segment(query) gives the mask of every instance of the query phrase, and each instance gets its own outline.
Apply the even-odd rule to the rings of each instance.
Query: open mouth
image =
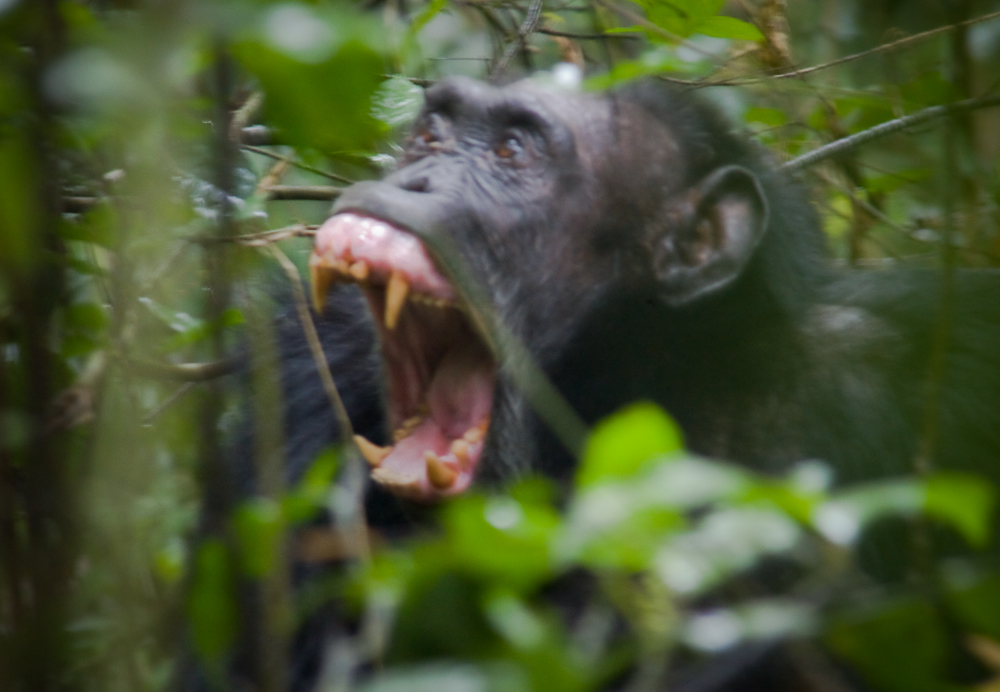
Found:
[[[389,419],[395,444],[383,448],[360,436],[354,438],[372,468],[371,479],[398,495],[425,501],[464,491],[472,481],[489,424],[496,367],[492,356],[469,322],[451,284],[439,273],[417,237],[386,222],[351,213],[340,213],[327,220],[317,232],[310,267],[313,303],[320,312],[332,283],[349,282],[360,284],[378,328],[386,377]]]

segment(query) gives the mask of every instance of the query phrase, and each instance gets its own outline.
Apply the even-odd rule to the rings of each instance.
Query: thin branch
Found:
[[[347,497],[351,498],[351,506],[345,507],[343,501],[333,508],[344,527],[346,540],[354,544],[351,554],[358,556],[362,562],[369,563],[371,551],[364,514],[363,495],[367,464],[363,459],[354,441],[353,427],[346,408],[336,386],[312,316],[297,267],[277,245],[270,244],[265,247],[286,273],[291,286],[294,301],[304,335],[315,362],[323,388],[326,393],[338,423],[342,444],[347,460],[343,482]]]
[[[586,34],[567,32],[543,28],[538,28],[535,33],[558,37],[568,38],[576,40],[614,40],[618,39],[631,40],[639,40],[643,37],[633,34],[615,33],[607,34],[609,33]]]
[[[715,80],[702,79],[694,80],[686,80],[667,77],[659,77],[665,81],[682,85],[699,87],[718,86],[737,86],[757,84],[775,80],[801,77],[816,72],[881,53],[892,51],[937,35],[963,28],[1000,17],[1000,11],[950,25],[923,32],[906,37],[824,63],[786,72],[780,72],[764,76]],[[594,0],[603,5],[603,0]]]
[[[877,46],[871,49],[850,55],[817,65],[796,70],[772,75],[770,79],[783,79],[803,76],[818,71],[866,57],[889,51],[944,33],[952,31],[985,21],[1000,17],[1000,11],[950,25],[919,33]]]
[[[314,237],[318,226],[308,226],[300,223],[283,228],[250,234],[235,236],[226,240],[247,247],[261,247],[279,241],[295,237]]]
[[[342,194],[344,188],[329,186],[306,186],[274,185],[266,188],[269,201],[284,200],[305,200],[328,201],[334,200]]]
[[[1000,94],[995,96],[968,99],[950,104],[930,107],[913,114],[895,119],[832,142],[791,160],[781,166],[782,170],[792,172],[797,171],[872,141],[920,124],[958,112],[1000,105]]]
[[[153,379],[189,382],[206,382],[233,373],[238,369],[239,360],[235,358],[228,358],[221,360],[202,363],[185,363],[177,364],[133,358],[126,359],[126,365],[140,374]]]
[[[246,144],[241,144],[242,149],[277,160],[306,171],[349,185],[354,183],[355,181],[340,175],[319,169],[308,165],[293,158],[284,156],[275,152],[269,150]]]
[[[511,62],[516,55],[519,49],[524,49],[526,37],[535,31],[540,17],[543,4],[543,0],[532,0],[525,17],[518,31],[517,37],[509,43],[504,52],[491,71],[491,75],[499,75],[505,72]]]
[[[242,128],[239,140],[241,143],[259,146],[265,145],[274,144],[274,138],[272,130],[268,127],[261,125],[255,125]]]
[[[263,92],[258,90],[251,93],[241,107],[233,114],[230,126],[230,138],[238,142],[242,140],[243,136],[243,131],[255,117],[262,107],[264,100],[264,96]]]

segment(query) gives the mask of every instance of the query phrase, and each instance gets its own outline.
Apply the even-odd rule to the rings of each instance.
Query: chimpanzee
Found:
[[[678,419],[691,451],[773,472],[810,457],[826,460],[844,483],[911,471],[918,453],[940,467],[996,473],[1000,447],[1000,275],[985,271],[956,273],[950,301],[942,301],[942,278],[930,270],[848,271],[830,267],[818,218],[801,186],[779,170],[759,147],[734,134],[717,113],[697,98],[661,83],[643,82],[605,94],[555,93],[525,81],[500,88],[465,79],[449,79],[430,88],[398,170],[382,181],[355,184],[335,203],[334,214],[319,230],[310,264],[321,338],[375,483],[370,516],[395,517],[391,495],[420,503],[535,472],[566,478],[574,459],[547,429],[487,342],[478,314],[440,262],[440,248],[452,248],[489,302],[485,309],[517,339],[582,419],[589,424],[635,400],[654,400]],[[338,433],[299,326],[290,323],[283,354],[290,457],[299,469]],[[933,366],[936,344],[945,344],[943,367]],[[936,420],[936,435],[926,436],[927,420]]]

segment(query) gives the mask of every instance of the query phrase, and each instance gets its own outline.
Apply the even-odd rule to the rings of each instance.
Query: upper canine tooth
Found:
[[[399,316],[409,291],[409,284],[401,273],[397,271],[393,271],[389,280],[386,291],[386,300],[384,318],[385,325],[389,330],[393,330],[398,322]]]
[[[350,275],[360,282],[366,280],[369,274],[369,266],[365,261],[360,260],[350,265],[349,270]]]
[[[314,309],[318,313],[322,313],[325,305],[330,286],[334,283],[336,278],[334,273],[329,267],[325,265],[321,257],[314,253],[310,257],[309,262],[311,297]]]
[[[379,467],[384,459],[391,453],[393,447],[381,447],[373,443],[360,435],[354,435],[354,440],[364,458],[375,468]]]
[[[431,450],[427,450],[424,454],[425,461],[428,480],[434,487],[441,490],[446,489],[452,486],[457,478],[458,474],[457,470],[446,464]]]

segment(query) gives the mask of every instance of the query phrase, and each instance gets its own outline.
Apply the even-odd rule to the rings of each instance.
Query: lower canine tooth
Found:
[[[386,291],[386,300],[384,318],[385,325],[389,330],[393,330],[398,322],[399,316],[409,291],[409,284],[401,273],[397,271],[393,271],[389,280]]]
[[[433,451],[427,450],[424,454],[425,461],[428,480],[434,487],[440,490],[446,489],[452,486],[457,478],[458,472],[444,463]]]
[[[374,467],[379,467],[382,462],[392,451],[392,447],[381,447],[376,445],[360,435],[354,435],[354,440],[364,458]]]

